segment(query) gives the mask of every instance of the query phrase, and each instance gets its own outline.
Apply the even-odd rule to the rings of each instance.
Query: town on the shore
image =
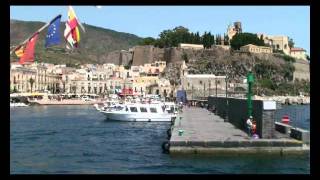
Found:
[[[96,96],[105,97],[111,94],[141,95],[154,94],[167,98],[175,98],[178,90],[186,90],[188,99],[204,98],[210,95],[223,96],[229,92],[233,92],[235,88],[240,87],[247,88],[246,79],[245,77],[242,82],[226,82],[226,76],[217,76],[213,74],[189,74],[187,64],[182,57],[179,63],[180,77],[175,77],[181,80],[181,84],[178,85],[171,82],[163,76],[165,70],[167,66],[167,62],[157,60],[151,63],[145,63],[138,65],[125,66],[111,63],[101,64],[83,64],[78,68],[70,67],[65,64],[36,63],[30,63],[20,64],[17,62],[12,62],[10,68],[10,93],[20,94],[26,96],[41,95],[41,93],[58,94],[62,94],[72,96]],[[262,37],[265,43],[271,46],[258,46],[250,44],[241,47],[239,52],[259,54],[271,54],[280,51],[298,60],[303,63],[296,63],[295,78],[309,79],[308,73],[300,72],[299,69],[309,69],[309,64],[307,58],[306,51],[302,48],[294,47],[290,48],[288,36],[281,35],[277,36],[257,33],[258,38]],[[286,96],[268,97],[259,97],[255,96],[256,99],[270,99],[278,101],[292,103],[309,103],[309,98],[300,98]],[[242,33],[241,22],[235,22],[233,26],[229,26],[227,30],[227,35],[229,41],[238,33]],[[177,49],[182,50],[202,51],[205,47],[201,44],[192,44],[180,43]],[[224,45],[224,42],[219,45],[212,45],[212,48],[222,48],[227,51],[230,50],[230,45]],[[134,54],[142,46],[131,47],[128,51],[122,50],[128,53]],[[229,93],[229,96],[237,96],[236,94]],[[147,48],[153,48],[153,46],[147,46]],[[244,97],[245,93],[239,96]],[[225,40],[222,37],[221,41]]]

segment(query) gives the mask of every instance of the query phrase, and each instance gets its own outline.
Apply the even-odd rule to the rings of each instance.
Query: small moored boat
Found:
[[[105,115],[108,120],[129,121],[145,121],[149,122],[154,121],[164,121],[171,122],[172,119],[175,115],[172,113],[168,113],[166,110],[165,106],[160,104],[148,104],[134,103],[132,104],[120,104],[109,107],[107,110],[100,110],[100,112],[105,114]]]

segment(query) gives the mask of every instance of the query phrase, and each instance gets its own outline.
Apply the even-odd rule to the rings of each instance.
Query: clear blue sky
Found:
[[[294,39],[295,46],[305,48],[309,55],[310,49],[310,8],[307,6],[102,6],[102,8],[97,8],[94,6],[73,6],[77,15],[81,22],[122,32],[132,33],[141,37],[157,37],[160,32],[167,29],[171,29],[180,25],[186,27],[193,32],[199,31],[201,35],[205,31],[210,31],[214,34],[218,33],[222,34],[226,32],[227,26],[235,21],[242,21],[243,32],[264,33],[272,35],[286,35]],[[66,21],[67,11],[67,6],[10,6],[10,19],[24,20],[29,21],[39,21],[48,22],[58,14],[62,14],[62,21]]]

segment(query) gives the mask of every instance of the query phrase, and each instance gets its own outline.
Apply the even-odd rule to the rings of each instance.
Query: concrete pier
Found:
[[[207,109],[195,107],[184,107],[182,112],[176,119],[171,131],[170,146],[169,150],[170,154],[196,153],[205,154],[209,153],[224,154],[254,154],[262,152],[265,153],[278,154],[282,155],[288,153],[301,153],[308,152],[309,148],[303,145],[302,141],[299,141],[292,138],[283,137],[272,139],[252,139],[248,137],[247,133],[237,128],[229,122],[225,122],[222,118],[207,110]]]

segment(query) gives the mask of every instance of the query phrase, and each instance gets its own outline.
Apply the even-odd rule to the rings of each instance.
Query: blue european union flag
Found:
[[[46,48],[50,46],[55,45],[60,43],[60,27],[61,15],[57,16],[54,20],[52,20],[48,28],[48,33],[47,31],[45,46]]]

